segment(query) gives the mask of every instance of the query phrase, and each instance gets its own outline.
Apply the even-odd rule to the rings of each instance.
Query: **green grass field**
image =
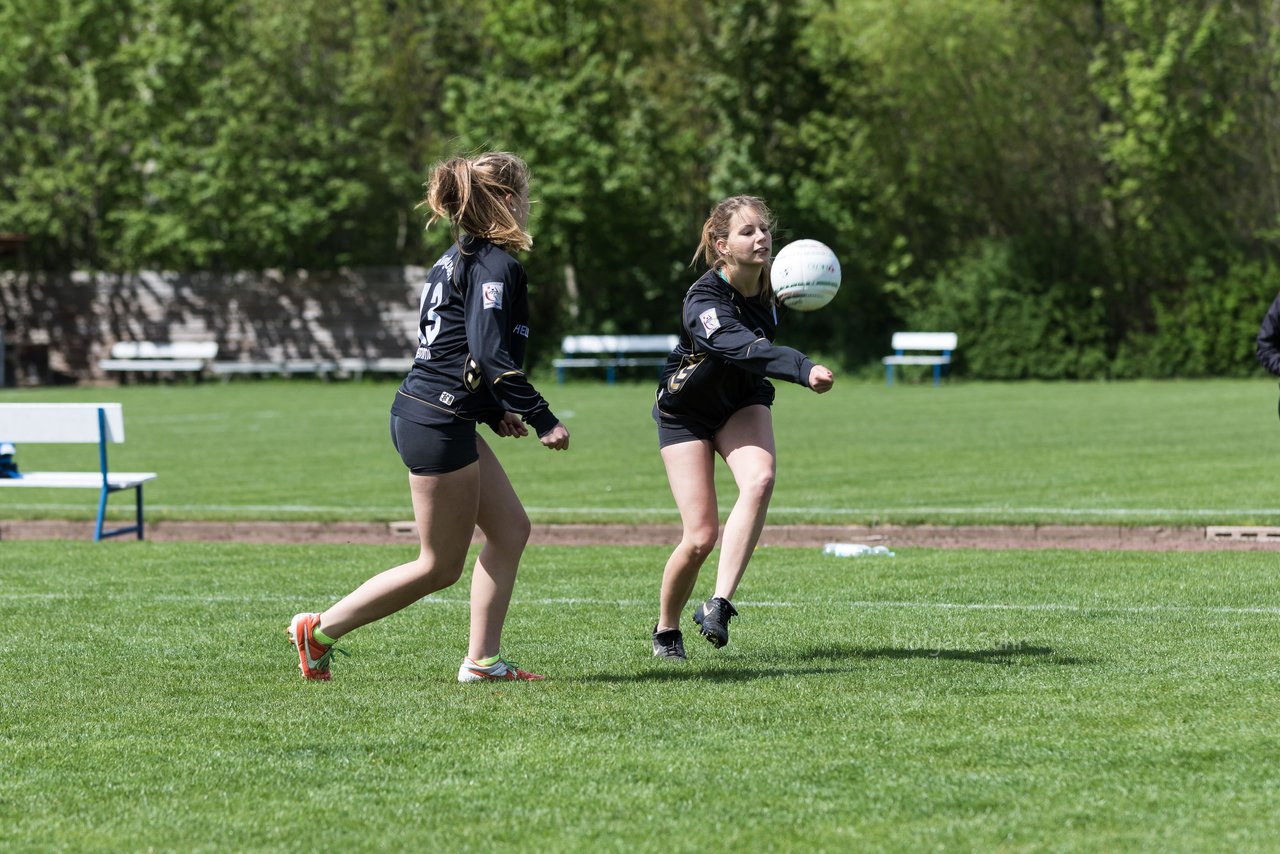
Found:
[[[1280,827],[1280,739],[1276,734],[1280,589],[1272,554],[1173,554],[899,549],[896,558],[827,559],[814,549],[761,549],[746,578],[730,645],[718,652],[691,633],[686,666],[657,662],[647,652],[663,548],[532,548],[526,557],[505,639],[505,653],[551,678],[538,684],[461,686],[454,681],[466,640],[466,583],[348,636],[331,684],[304,683],[282,629],[295,611],[322,607],[375,571],[404,557],[405,548],[152,543],[0,543],[0,768],[0,850],[212,851],[331,850],[511,851],[1273,850]]]
[[[1273,465],[1280,443],[1274,384],[1262,379],[1245,381],[900,385],[848,382],[824,396],[779,383],[775,420],[779,451],[779,478],[769,518],[772,523],[963,523],[1280,524]],[[396,384],[270,381],[0,392],[0,401],[123,401],[128,442],[111,450],[113,468],[161,473],[146,490],[153,519],[307,519],[396,520],[410,514],[403,469],[387,438],[387,410]],[[568,453],[547,453],[533,439],[492,441],[536,522],[676,522],[650,419],[651,383],[571,382],[561,387],[544,377],[539,384],[574,434]],[[92,518],[93,497],[83,490],[0,490],[0,518]],[[96,467],[92,446],[20,446],[19,463],[28,470]]]

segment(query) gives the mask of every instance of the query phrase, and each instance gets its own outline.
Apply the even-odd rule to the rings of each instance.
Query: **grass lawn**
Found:
[[[466,582],[347,637],[330,685],[300,680],[283,629],[293,612],[320,608],[407,553],[405,548],[157,543],[0,543],[0,687],[0,850],[422,850],[426,851],[1273,850],[1280,830],[1280,743],[1273,713],[1280,699],[1280,588],[1273,555],[899,549],[896,558],[830,559],[811,549],[761,549],[740,592],[731,645],[717,652],[690,631],[686,666],[656,662],[647,649],[664,549],[535,547],[527,553],[505,639],[505,653],[551,678],[538,684],[460,686],[454,680],[467,635]]]
[[[780,475],[769,515],[771,523],[963,523],[1280,524],[1272,461],[1280,450],[1274,384],[1261,380],[1099,383],[949,383],[942,386],[847,382],[823,396],[781,383],[774,412]],[[410,516],[403,468],[387,437],[387,414],[395,383],[291,381],[0,391],[0,401],[122,401],[128,441],[110,450],[113,468],[158,472],[161,476],[146,488],[151,519],[338,519],[388,521]],[[536,522],[676,522],[649,412],[653,390],[650,383],[571,382],[561,386],[541,377],[540,386],[573,434],[567,453],[548,453],[533,441],[490,438]],[[0,518],[92,518],[94,497],[85,490],[0,489]],[[23,444],[17,458],[27,470],[96,467],[93,447]],[[721,465],[723,512],[734,493]]]

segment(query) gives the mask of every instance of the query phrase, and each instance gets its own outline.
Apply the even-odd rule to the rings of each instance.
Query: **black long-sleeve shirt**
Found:
[[[522,368],[530,330],[526,273],[520,263],[504,250],[481,238],[463,237],[464,253],[456,243],[433,265],[421,294],[418,345],[413,365],[396,393],[391,412],[404,419],[426,425],[444,425],[457,419],[497,424],[506,410],[517,413],[542,437],[559,423],[548,404],[528,380]]]
[[[744,297],[717,272],[711,269],[691,286],[684,300],[679,344],[668,357],[658,390],[656,407],[670,415],[689,416],[713,425],[720,424],[745,404],[772,401],[772,386],[766,376],[807,386],[814,362],[798,350],[772,343],[778,324],[778,307],[757,297]]]
[[[1278,295],[1269,308],[1262,322],[1257,339],[1257,358],[1261,365],[1273,374],[1280,375],[1280,295]]]

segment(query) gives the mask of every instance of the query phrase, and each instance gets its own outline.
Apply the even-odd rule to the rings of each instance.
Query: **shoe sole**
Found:
[[[721,637],[717,634],[702,627],[700,632],[712,646],[718,649],[722,648],[728,644],[728,636]]]
[[[727,625],[722,627],[722,633],[708,628],[705,624],[706,613],[703,609],[705,605],[700,604],[694,612],[693,619],[698,626],[700,632],[714,648],[719,649],[727,645],[729,641]]]
[[[545,675],[534,674],[516,669],[508,671],[502,675],[496,676],[468,668],[464,668],[459,671],[458,682],[462,684],[472,684],[486,682],[525,682],[542,681],[546,679]]]
[[[717,649],[722,648],[728,644],[728,634],[726,629],[723,637],[706,627],[704,623],[705,617],[704,613],[700,619],[698,611],[695,611],[693,618],[699,629],[700,634],[704,637]]]

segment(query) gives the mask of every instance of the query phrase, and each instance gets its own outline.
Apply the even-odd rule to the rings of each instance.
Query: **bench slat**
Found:
[[[216,342],[171,342],[126,341],[115,343],[110,350],[113,359],[127,360],[146,359],[185,359],[208,360],[215,358],[219,347]]]
[[[117,403],[0,403],[0,440],[16,443],[64,443],[99,442],[98,409],[105,410],[108,440],[120,444],[125,438],[122,405]]]
[[[278,373],[282,371],[283,361],[231,361],[226,362],[215,362],[210,366],[214,374],[267,373]]]
[[[895,350],[956,350],[958,338],[957,333],[951,332],[897,332],[892,335],[891,347]]]
[[[563,337],[561,349],[566,354],[585,353],[594,354],[649,353],[669,353],[679,344],[679,337],[675,335],[619,335],[603,334],[601,335],[572,335]]]
[[[946,365],[951,363],[951,358],[947,356],[905,355],[886,356],[882,360],[883,364],[888,365]]]
[[[50,472],[23,472],[21,478],[0,478],[0,487],[71,488],[94,488],[101,487],[103,479],[100,472]],[[130,488],[157,478],[157,474],[152,472],[110,472],[107,478],[108,483],[113,487]]]
[[[104,371],[170,371],[191,372],[204,370],[205,365],[203,361],[191,359],[105,359],[99,361],[99,367]]]
[[[666,357],[643,358],[637,357],[595,358],[575,357],[573,358],[558,358],[553,360],[553,367],[598,367],[611,365],[616,366],[654,366],[666,364]]]

